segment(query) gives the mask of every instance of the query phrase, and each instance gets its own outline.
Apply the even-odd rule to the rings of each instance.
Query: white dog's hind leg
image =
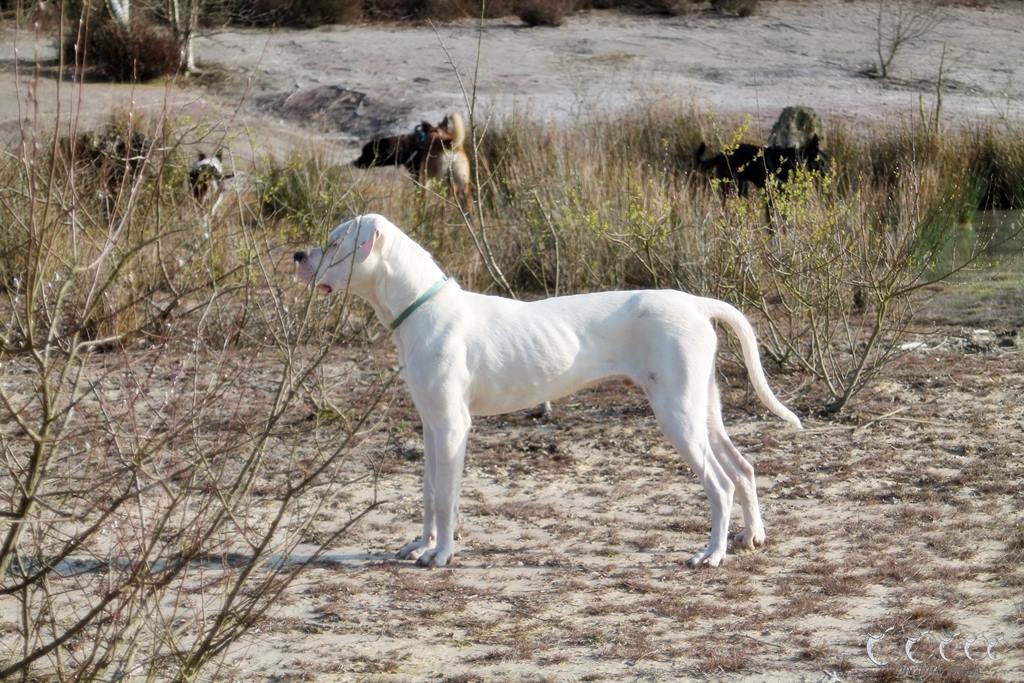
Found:
[[[716,383],[712,380],[709,395],[709,436],[711,447],[716,457],[735,486],[737,498],[740,504],[746,527],[736,535],[737,544],[751,549],[764,543],[766,536],[757,498],[754,468],[741,454],[728,436],[722,417],[719,391]]]
[[[436,454],[433,436],[430,428],[425,422],[423,426],[424,446],[423,489],[423,530],[421,536],[408,543],[398,551],[397,556],[402,559],[418,560],[424,552],[436,546],[437,534],[436,520],[434,510],[434,487],[436,463]]]
[[[436,448],[434,452],[433,507],[437,541],[435,547],[426,549],[416,562],[422,566],[445,566],[450,562],[456,551],[454,536],[458,520],[459,497],[470,419],[467,410],[464,414],[448,419],[444,425],[437,425],[431,430]]]
[[[681,395],[673,395],[677,390],[658,389],[656,394],[648,387],[652,407],[667,438],[685,458],[701,482],[709,499],[711,510],[711,531],[708,546],[687,562],[692,567],[707,565],[713,567],[719,566],[723,560],[727,549],[727,536],[734,491],[734,486],[718,461],[710,445],[707,428],[706,392],[702,390],[700,398],[692,400]]]
[[[728,545],[728,531],[734,492],[734,485],[722,468],[708,441],[705,432],[703,445],[697,457],[704,464],[703,471],[700,467],[694,468],[709,498],[711,509],[711,529],[708,545],[688,560],[688,566],[695,567],[704,565],[718,567],[724,560]],[[697,447],[699,440],[694,439],[690,449]]]

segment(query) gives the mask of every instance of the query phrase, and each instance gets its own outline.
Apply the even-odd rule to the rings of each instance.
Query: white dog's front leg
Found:
[[[397,556],[402,559],[418,560],[425,551],[433,549],[436,545],[437,537],[436,517],[434,511],[434,491],[435,471],[437,459],[435,453],[435,441],[432,431],[428,425],[424,423],[423,427],[424,443],[423,494],[423,530],[421,536],[408,543],[398,551]]]
[[[434,454],[433,506],[434,520],[436,524],[436,546],[423,552],[416,562],[422,566],[445,566],[450,562],[456,551],[454,536],[458,520],[459,494],[467,439],[470,423],[468,413],[449,419],[447,424],[438,426],[431,431],[436,447]]]

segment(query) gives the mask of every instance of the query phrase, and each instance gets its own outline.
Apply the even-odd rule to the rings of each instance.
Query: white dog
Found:
[[[688,561],[691,566],[717,566],[723,561],[734,492],[739,500],[746,525],[736,542],[751,548],[764,542],[765,532],[758,506],[753,468],[736,449],[725,431],[714,371],[717,338],[711,320],[724,321],[739,337],[749,377],[757,394],[772,413],[800,429],[800,420],[774,396],[763,374],[753,330],[743,315],[727,303],[671,290],[623,291],[577,295],[527,302],[467,292],[448,279],[425,250],[381,215],[365,215],[343,223],[330,232],[328,247],[294,254],[299,278],[325,294],[347,289],[371,304],[381,322],[391,327],[403,375],[422,420],[425,443],[423,535],[400,549],[399,557],[416,559],[421,566],[444,566],[452,560],[464,458],[472,416],[500,414],[528,408],[566,395],[611,377],[642,386],[664,433],[700,477],[711,504],[711,532],[708,546]]]

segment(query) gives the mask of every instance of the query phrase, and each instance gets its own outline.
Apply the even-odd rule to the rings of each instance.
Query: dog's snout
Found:
[[[296,263],[300,263],[304,261],[306,257],[305,251],[299,251],[294,253],[293,259]]]

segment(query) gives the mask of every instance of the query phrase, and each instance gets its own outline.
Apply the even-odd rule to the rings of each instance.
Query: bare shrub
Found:
[[[465,18],[492,18],[516,15],[531,25],[561,25],[552,23],[577,10],[598,9],[614,9],[622,12],[673,16],[683,13],[700,4],[700,0],[490,0],[482,5],[478,0],[294,0],[288,2],[276,2],[272,0],[222,0],[204,5],[203,16],[206,24],[225,22],[246,25],[316,26],[325,23],[348,23],[361,20],[398,21],[447,21]],[[526,20],[537,17],[537,24]]]
[[[5,2],[0,2],[0,18],[12,18],[20,25],[36,24],[42,32],[55,32],[60,26],[60,3],[42,2],[35,0],[9,0]]]
[[[874,67],[874,74],[881,78],[888,78],[893,63],[897,55],[903,48],[920,40],[935,30],[946,19],[945,9],[939,4],[925,0],[878,0],[878,9],[876,23],[876,49],[877,61]]]
[[[356,23],[364,18],[362,3],[358,0],[291,0],[287,2],[268,3],[265,15],[274,17],[276,23],[289,26],[306,27],[313,27],[328,24]]]
[[[481,4],[476,0],[423,0],[418,3],[413,3],[419,6],[419,18],[444,21],[464,17],[480,16]]]
[[[676,16],[684,13],[690,10],[695,3],[693,0],[641,0],[633,4],[638,11],[659,15],[670,16]]]
[[[325,24],[335,24],[354,23],[360,21],[363,17],[362,3],[358,0],[291,0],[289,8],[290,15],[297,18],[306,26],[317,26]]]
[[[240,26],[267,27],[278,25],[290,25],[291,21],[301,22],[301,18],[286,16],[283,12],[289,7],[288,3],[284,3],[273,0],[224,0],[224,2],[205,6],[202,13],[201,20],[204,25],[231,24]]]
[[[497,18],[514,15],[518,6],[518,0],[490,0],[483,5],[483,13],[485,18]],[[481,9],[479,3],[470,15],[474,17],[479,17]]]
[[[90,147],[36,136],[36,131],[52,129],[52,122],[34,121],[22,130],[21,152],[0,160],[0,242],[9,258],[0,305],[0,446],[0,599],[20,616],[7,630],[0,653],[0,678],[79,680],[136,677],[153,680],[184,680],[215,670],[228,647],[267,615],[291,583],[373,506],[377,458],[352,458],[354,437],[390,384],[390,375],[368,377],[343,409],[332,402],[322,361],[351,330],[344,301],[321,307],[307,290],[290,286],[286,244],[272,224],[209,218],[187,201],[185,153],[177,148],[192,130],[174,130],[163,118],[146,122],[131,112],[109,126],[113,140],[160,140],[143,148],[137,169],[113,184],[78,158]],[[331,439],[305,438],[329,425]]]
[[[760,311],[762,345],[777,363],[798,367],[819,381],[827,393],[827,410],[840,410],[891,358],[914,314],[914,291],[929,278],[930,268],[957,221],[947,206],[930,207],[919,199],[930,194],[922,177],[909,177],[885,207],[863,195],[834,200],[830,198],[832,178],[803,172],[786,185],[771,184],[773,225],[766,230],[760,207],[741,199],[731,199],[726,214],[714,221],[729,220],[732,237],[723,239],[724,229],[705,225],[713,232],[706,254],[717,277],[705,285],[719,296],[739,303],[742,309]]]
[[[518,7],[517,15],[524,23],[531,27],[540,26],[561,26],[564,22],[566,13],[572,10],[573,0],[527,0]]]
[[[377,18],[363,0],[218,0],[202,2],[200,24],[207,26],[225,24],[262,27],[279,26],[310,28],[330,24],[347,24],[356,23],[368,18]]]
[[[98,192],[103,194],[108,211],[112,208],[111,199],[133,183],[137,175],[143,171],[154,144],[159,144],[142,126],[134,125],[129,128],[124,125],[126,121],[115,116],[108,125],[101,129],[81,133],[74,137],[60,140],[59,149],[55,148],[55,153],[61,155],[61,161],[78,164],[81,171],[94,173],[100,185]]]
[[[181,48],[172,32],[155,24],[144,17],[135,16],[127,28],[100,14],[94,12],[95,18],[92,22],[85,22],[80,33],[70,32],[67,36],[65,46],[65,59],[71,64],[91,66],[104,77],[117,81],[145,81],[176,73],[181,65]]]
[[[758,4],[758,0],[712,0],[711,5],[714,10],[722,14],[729,14],[741,17],[746,17],[750,16],[757,10]]]
[[[366,12],[369,17],[389,20],[402,19],[445,21],[465,17],[479,17],[481,10],[480,2],[473,0],[373,0],[364,4]],[[489,17],[509,12],[509,3],[503,0],[495,3],[495,7],[487,11]]]
[[[701,4],[704,0],[582,0],[576,4],[576,9],[615,9],[621,11],[670,16],[674,16],[685,12],[695,5]]]

